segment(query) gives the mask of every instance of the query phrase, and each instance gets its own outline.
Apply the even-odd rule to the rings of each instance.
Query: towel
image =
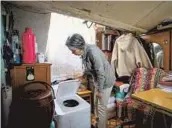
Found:
[[[129,86],[131,85],[127,84],[121,84],[123,85],[119,86],[120,90],[120,92],[128,92]]]

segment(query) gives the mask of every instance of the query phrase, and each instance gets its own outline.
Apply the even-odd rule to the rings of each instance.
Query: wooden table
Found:
[[[147,91],[136,93],[138,94],[132,94],[132,97],[134,100],[142,102],[144,104],[145,104],[149,105],[153,107],[157,110],[159,111],[160,110],[161,112],[165,112],[164,113],[169,115],[172,116],[172,93],[168,93],[161,90],[162,89],[155,88],[157,89],[152,89]]]
[[[147,91],[136,93],[137,94],[132,94],[132,96],[131,97],[136,101],[149,106],[153,112],[154,114],[157,111],[162,113],[164,118],[165,118],[164,114],[168,115],[168,116],[172,117],[172,93],[165,92],[160,89],[156,88],[157,89],[152,89]],[[172,122],[171,124],[171,128],[172,128]],[[152,121],[150,122],[153,122],[153,120],[152,118]],[[153,123],[152,123],[152,125],[153,127]]]
[[[92,91],[88,90],[84,90],[86,91],[80,91],[76,93],[84,99],[91,104],[91,97]]]

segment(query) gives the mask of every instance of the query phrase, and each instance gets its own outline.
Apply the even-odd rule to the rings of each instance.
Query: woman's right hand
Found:
[[[83,81],[84,77],[82,76],[78,76],[80,77],[76,77],[76,79],[80,79],[78,80]]]

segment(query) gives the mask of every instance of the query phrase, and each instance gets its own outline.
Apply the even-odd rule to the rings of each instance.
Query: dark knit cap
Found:
[[[77,49],[75,48],[80,49],[84,49],[85,45],[85,41],[83,37],[79,34],[73,34],[70,38],[69,36],[66,42],[66,46],[70,48],[68,49]]]

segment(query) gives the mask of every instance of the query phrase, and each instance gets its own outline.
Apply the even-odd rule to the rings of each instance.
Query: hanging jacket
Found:
[[[119,77],[122,76],[130,76],[135,68],[140,67],[151,68],[152,66],[152,65],[145,51],[136,38],[130,33],[126,35],[122,35],[118,38],[117,39],[114,46],[113,50],[111,63],[113,67],[116,71]]]

